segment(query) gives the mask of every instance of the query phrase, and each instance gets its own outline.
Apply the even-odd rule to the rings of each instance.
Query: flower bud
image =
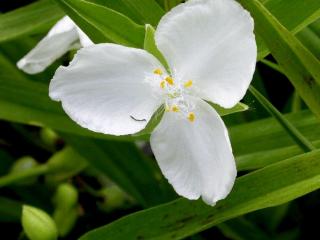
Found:
[[[57,207],[67,209],[74,207],[77,203],[78,199],[78,193],[75,187],[72,185],[68,183],[64,183],[59,185],[54,196],[54,202],[56,206]]]
[[[47,213],[40,209],[35,208],[30,206],[25,205],[23,206],[22,215],[22,225],[25,232],[27,236],[30,240],[56,240],[58,237],[58,232],[55,224],[53,220]]]
[[[37,161],[33,158],[29,156],[24,156],[26,157],[22,157],[15,161],[11,168],[10,173],[18,173],[32,168],[38,165]]]
[[[126,202],[130,200],[126,193],[121,190],[118,186],[114,185],[109,187],[108,187],[101,190],[100,193],[103,197],[104,199],[104,203],[99,206],[104,210],[104,211],[109,212],[115,209],[117,209],[123,207]]]
[[[78,193],[76,188],[72,185],[68,183],[64,183],[59,185],[55,193],[53,201],[55,205],[55,210],[53,214],[53,218],[55,222],[60,236],[66,236],[71,230],[75,224],[78,217]]]
[[[33,158],[29,156],[24,156],[26,157],[22,157],[15,161],[11,168],[10,173],[11,174],[18,174],[22,172],[27,171],[39,165],[39,163]],[[29,177],[15,183],[17,185],[28,185],[32,184],[36,181],[37,177]]]
[[[48,146],[52,148],[56,148],[55,147],[59,139],[58,135],[52,130],[48,128],[42,128],[40,132],[40,137],[43,142]]]
[[[64,237],[65,236],[71,231],[75,224],[78,218],[79,214],[77,206],[72,208],[68,209],[65,210],[60,208],[57,208],[53,214],[53,218],[55,222],[60,236]]]

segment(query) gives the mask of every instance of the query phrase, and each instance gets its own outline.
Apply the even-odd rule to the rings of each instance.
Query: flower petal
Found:
[[[169,112],[165,113],[160,123],[151,135],[151,146],[162,172],[172,185],[178,194],[190,199],[196,199],[200,197],[208,204],[213,205],[217,201],[226,197],[232,188],[236,175],[236,170],[235,163],[227,131],[223,122],[215,110],[202,100],[196,101],[195,121],[191,122],[184,118],[178,117],[177,113]]]
[[[192,79],[195,85],[200,91],[201,97],[218,104],[225,108],[229,108],[233,106],[242,99],[250,83],[255,68],[257,51],[253,29],[254,25],[249,13],[243,9],[240,4],[233,0],[189,0],[189,1],[174,8],[162,18],[157,28],[155,35],[156,44],[166,59],[171,69],[173,76],[181,81],[185,81]]]
[[[79,50],[74,59],[68,67],[61,67],[56,71],[55,75],[50,84],[49,93],[51,98],[61,102],[64,109],[69,116],[80,125],[93,131],[107,134],[118,135],[123,135],[136,133],[144,128],[154,112],[160,107],[162,98],[158,95],[154,93],[152,88],[146,77],[161,65],[152,55],[141,49],[130,48],[113,44],[97,44]]]
[[[47,67],[69,50],[72,46],[79,38],[78,33],[74,24],[69,17],[65,17],[58,21],[57,23],[41,41],[25,56],[17,63],[18,68],[30,74],[35,74],[43,71]]]

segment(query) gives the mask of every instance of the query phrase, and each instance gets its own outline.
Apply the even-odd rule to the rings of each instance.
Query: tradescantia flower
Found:
[[[75,44],[80,43],[81,46],[85,47],[93,44],[91,40],[76,25],[69,17],[65,16],[55,24],[46,36],[38,43],[34,49],[33,49],[17,63],[18,68],[30,74],[35,74],[41,72],[56,60],[75,46]]]
[[[81,49],[68,67],[60,67],[51,81],[49,92],[52,99],[60,101],[67,114],[80,125],[93,131],[115,135],[133,134],[145,128],[153,113],[163,104],[166,110],[160,122],[151,135],[151,146],[161,170],[178,194],[189,199],[197,199],[201,196],[206,203],[212,205],[217,201],[226,197],[232,188],[236,175],[235,163],[226,127],[218,114],[206,101],[210,101],[226,108],[231,108],[243,98],[252,78],[256,60],[256,45],[253,30],[253,21],[249,13],[233,0],[191,0],[174,8],[161,19],[155,34],[155,42],[169,65],[169,73],[154,56],[143,50],[112,44],[100,44]]]

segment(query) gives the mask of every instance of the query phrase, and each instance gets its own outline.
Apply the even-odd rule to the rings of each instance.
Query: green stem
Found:
[[[298,93],[296,92],[298,91],[294,91],[293,95],[292,106],[292,112],[299,112],[301,110],[301,106],[302,102],[300,97]]]
[[[282,74],[286,74],[284,72],[279,65],[268,60],[264,59],[260,60],[260,62],[261,62],[274,70]]]
[[[0,177],[0,188],[14,183],[25,179],[28,178],[37,176],[42,175],[48,172],[49,169],[47,165],[43,164],[27,170],[17,173],[10,174]]]
[[[316,149],[310,141],[304,137],[298,129],[292,125],[289,121],[285,119],[281,112],[278,111],[261,93],[252,86],[251,87],[250,85],[249,90],[255,97],[266,110],[278,121],[285,130],[300,147],[306,152],[312,151]]]

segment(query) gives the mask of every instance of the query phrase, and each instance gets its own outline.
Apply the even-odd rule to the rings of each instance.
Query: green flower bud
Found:
[[[72,185],[68,183],[64,183],[59,185],[54,196],[54,202],[56,206],[56,207],[61,208],[68,209],[73,207],[77,204],[78,198],[78,193],[76,188]]]
[[[64,183],[59,185],[57,189],[53,199],[55,206],[55,210],[53,214],[53,218],[57,226],[60,236],[66,236],[72,229],[75,224],[78,217],[78,193],[76,188],[72,185],[68,183]]]
[[[22,225],[25,232],[27,236],[30,240],[56,240],[58,237],[58,233],[57,228],[53,220],[47,213],[40,209],[35,208],[30,206],[25,205],[23,206],[22,215]]]
[[[40,132],[40,136],[43,142],[48,146],[53,148],[55,147],[57,142],[59,138],[57,134],[52,130],[48,128],[42,128]]]
[[[10,173],[11,174],[19,174],[19,173],[27,171],[39,165],[39,163],[33,158],[29,156],[25,156],[25,157],[20,158],[14,162],[14,163],[11,168]],[[36,181],[37,177],[30,177],[28,178],[22,180],[14,184],[19,185],[28,185],[33,183]]]
[[[75,224],[78,218],[79,214],[78,209],[77,207],[72,207],[74,208],[63,210],[65,209],[57,208],[53,214],[53,218],[55,222],[60,236],[64,237],[65,236],[71,231]]]
[[[38,165],[37,161],[33,158],[29,156],[24,156],[26,157],[22,157],[15,161],[11,168],[10,173],[19,173],[19,172],[27,170],[32,168]]]
[[[104,199],[104,203],[99,206],[104,210],[104,211],[109,212],[115,209],[122,208],[129,199],[125,192],[122,191],[118,186],[114,185],[109,187],[108,187],[101,190],[100,193],[103,197]]]

